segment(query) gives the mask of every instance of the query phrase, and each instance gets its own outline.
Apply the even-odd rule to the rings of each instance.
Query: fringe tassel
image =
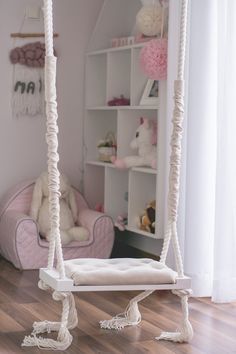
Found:
[[[141,301],[153,293],[153,290],[149,290],[143,292],[139,294],[130,301],[124,313],[119,314],[109,320],[105,320],[98,322],[100,323],[100,327],[104,329],[113,329],[118,330],[122,329],[127,326],[133,326],[138,325],[141,321],[141,315],[139,311],[138,304]]]
[[[109,320],[105,320],[98,322],[100,323],[100,327],[104,329],[109,329],[120,330],[127,326],[131,326],[138,325],[141,321],[141,315],[139,311],[137,302],[135,301],[131,301],[128,306],[124,313],[119,314]]]
[[[189,320],[188,305],[188,297],[192,291],[188,290],[174,290],[173,293],[181,298],[182,312],[182,327],[178,330],[180,331],[172,332],[162,332],[160,336],[155,338],[157,340],[165,340],[169,341],[182,343],[184,342],[188,342],[192,339],[193,335],[193,329]]]
[[[63,307],[62,313],[61,322],[52,322],[48,321],[36,322],[33,325],[33,331],[31,336],[26,336],[23,341],[22,346],[27,347],[37,347],[41,349],[55,350],[59,350],[63,351],[67,349],[71,345],[73,338],[68,329],[76,328],[78,321],[73,294],[72,293],[54,292],[53,294],[53,298],[58,301],[62,301]],[[50,333],[53,331],[59,331],[57,341],[49,338],[37,337],[38,334],[46,333]]]
[[[16,63],[14,67],[13,80],[12,108],[13,117],[18,118],[24,116],[28,116],[33,117],[45,114],[44,103],[44,72],[42,68],[32,68],[24,66]]]
[[[63,329],[63,334],[60,335],[57,340],[49,339],[35,336],[37,335],[33,332],[31,336],[26,336],[22,344],[23,347],[37,347],[40,349],[59,350],[63,351],[65,350],[71,345],[73,338],[72,336],[66,328]]]

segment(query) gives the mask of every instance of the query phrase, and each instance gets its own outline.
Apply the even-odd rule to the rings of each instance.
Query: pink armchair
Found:
[[[38,232],[37,223],[28,216],[31,202],[34,185],[34,181],[29,181],[19,184],[10,190],[3,198],[0,203],[0,253],[3,257],[12,262],[15,267],[19,269],[38,269],[47,265],[48,247],[48,242],[41,238]],[[63,246],[63,251],[64,259],[85,258],[109,258],[111,253],[114,241],[114,226],[111,218],[101,213],[91,210],[82,196],[77,190],[75,190],[79,213],[79,223],[89,229],[90,235],[88,240],[79,242],[75,241]]]

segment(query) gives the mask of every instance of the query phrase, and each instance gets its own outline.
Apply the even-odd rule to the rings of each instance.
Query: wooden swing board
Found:
[[[124,291],[147,290],[160,290],[191,289],[191,278],[185,276],[182,278],[176,278],[176,282],[171,284],[143,284],[121,285],[85,285],[75,286],[72,279],[65,277],[64,279],[60,279],[59,274],[55,269],[50,270],[46,268],[41,268],[39,274],[39,278],[43,281],[49,286],[53,289],[57,291],[80,292],[103,291]]]

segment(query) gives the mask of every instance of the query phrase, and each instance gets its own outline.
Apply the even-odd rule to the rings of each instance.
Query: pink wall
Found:
[[[84,63],[86,48],[103,0],[55,0],[54,4],[55,22],[55,30],[61,36],[55,40],[55,47],[59,56],[58,65],[58,79],[59,135],[60,167],[67,174],[74,185],[79,186],[81,176],[82,160],[82,125],[84,97]],[[11,98],[12,66],[8,61],[8,52],[15,46],[25,44],[22,40],[13,41],[8,34],[12,32],[18,32],[24,16],[25,8],[32,3],[42,6],[43,0],[5,0],[0,2],[0,51],[1,55],[0,66],[1,83],[0,88],[0,197],[9,187],[26,178],[33,178],[46,168],[45,123],[45,117],[32,118],[26,117],[17,120],[12,118],[11,109]],[[44,30],[42,21],[27,20],[22,30],[35,32]]]

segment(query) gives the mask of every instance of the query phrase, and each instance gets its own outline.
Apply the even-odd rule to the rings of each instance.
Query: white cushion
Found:
[[[88,258],[86,259],[76,259],[65,261],[65,269],[67,277],[72,278],[74,282],[74,285],[117,285],[162,284],[174,284],[177,276],[177,273],[161,263],[150,259],[134,259],[130,258],[108,259],[96,259]]]

